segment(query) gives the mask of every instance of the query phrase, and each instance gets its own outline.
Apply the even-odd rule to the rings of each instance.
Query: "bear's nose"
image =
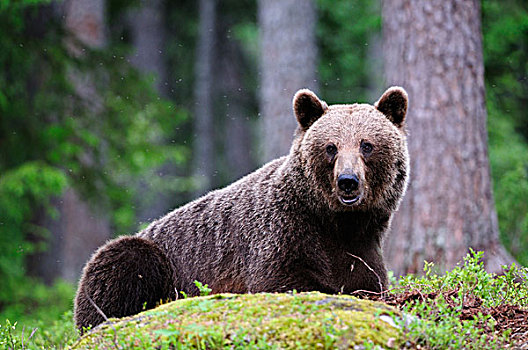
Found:
[[[337,181],[338,187],[346,193],[349,193],[357,189],[359,184],[359,180],[357,176],[354,174],[343,174],[338,177]]]

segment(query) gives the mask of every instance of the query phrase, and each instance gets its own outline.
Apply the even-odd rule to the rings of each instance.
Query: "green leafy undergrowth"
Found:
[[[483,253],[471,251],[464,259],[464,263],[443,274],[434,273],[434,263],[426,263],[424,269],[425,275],[420,277],[410,275],[402,277],[399,282],[400,286],[383,299],[390,304],[399,306],[403,313],[415,316],[407,318],[408,322],[405,327],[407,346],[414,348],[418,346],[428,349],[500,349],[515,341],[508,325],[502,324],[496,320],[507,318],[507,314],[525,313],[528,306],[528,269],[512,265],[504,268],[504,274],[500,275],[489,273],[485,270],[482,260]]]
[[[81,338],[71,349],[228,349],[311,349],[354,348],[357,344],[363,348],[397,348],[401,343],[402,330],[394,324],[393,318],[398,318],[400,314],[397,310],[382,303],[359,299],[351,296],[332,295],[314,292],[310,293],[275,294],[222,294],[178,300],[132,317],[111,321],[96,328]]]
[[[64,349],[78,338],[78,334],[73,324],[72,307],[72,300],[75,292],[74,287],[68,282],[58,281],[52,286],[47,286],[30,279],[24,279],[18,289],[13,302],[5,305],[0,314],[0,350],[47,349]]]
[[[35,320],[24,322],[12,322],[8,320],[0,324],[0,350],[9,350],[42,349],[50,350],[55,349],[65,349],[77,339],[78,334],[73,324],[73,316],[71,311],[67,311],[55,320],[50,322],[46,322],[42,320]]]

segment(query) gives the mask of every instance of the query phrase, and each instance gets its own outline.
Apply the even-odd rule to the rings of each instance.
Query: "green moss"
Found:
[[[384,348],[396,348],[402,342],[402,331],[379,317],[385,315],[393,317],[400,317],[400,312],[384,304],[341,295],[337,296],[313,292],[309,293],[277,294],[223,294],[179,300],[128,318],[118,320],[114,319],[88,333],[75,344],[71,349],[114,349],[118,348],[135,349],[155,348],[164,349],[220,349],[224,348],[257,349],[280,349],[284,348],[307,349],[350,348],[363,344],[378,345]]]

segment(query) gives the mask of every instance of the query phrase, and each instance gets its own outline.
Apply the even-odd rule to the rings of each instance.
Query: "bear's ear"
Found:
[[[313,92],[307,89],[301,89],[294,95],[293,102],[293,109],[296,117],[300,126],[303,131],[307,130],[314,122],[322,116],[328,107],[328,106],[325,102],[320,100]]]
[[[375,103],[375,107],[381,112],[394,124],[399,128],[403,126],[405,118],[407,112],[408,100],[408,96],[406,92],[403,88],[399,87],[391,87],[386,90],[379,100]]]

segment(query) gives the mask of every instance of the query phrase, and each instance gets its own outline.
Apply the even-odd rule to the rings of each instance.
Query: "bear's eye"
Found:
[[[368,155],[373,152],[373,146],[371,143],[364,141],[362,141],[360,147],[363,154]]]
[[[333,144],[328,144],[326,147],[326,153],[330,156],[332,157],[336,155],[337,151],[337,147]]]

